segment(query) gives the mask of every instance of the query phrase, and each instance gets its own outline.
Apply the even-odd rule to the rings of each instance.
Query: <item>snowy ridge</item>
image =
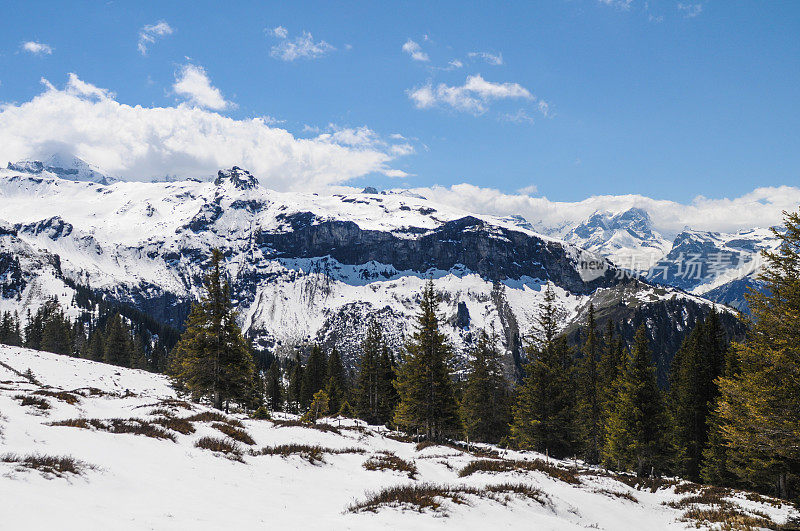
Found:
[[[254,445],[238,444],[243,453],[238,461],[194,445],[202,436],[226,437],[208,421],[191,421],[192,433],[165,430],[173,439],[108,431],[112,421],[132,424],[151,423],[169,416],[184,418],[210,410],[205,406],[178,402],[164,376],[14,347],[0,346],[0,441],[4,450],[0,458],[0,499],[15,501],[3,507],[3,522],[11,529],[99,529],[113,524],[114,529],[253,529],[265,526],[310,529],[441,529],[443,524],[459,529],[485,529],[488,520],[497,528],[531,527],[556,530],[601,529],[685,529],[694,523],[681,520],[684,510],[664,505],[692,494],[675,494],[675,481],[656,490],[638,489],[598,470],[586,469],[571,483],[541,471],[479,472],[460,477],[458,471],[479,458],[455,447],[433,446],[417,450],[414,444],[387,438],[385,429],[346,419],[324,419],[338,429],[325,432],[303,427],[282,427],[270,421],[250,419],[240,414],[228,415],[254,438]],[[380,506],[373,511],[349,512],[347,507],[386,487],[427,483],[479,490],[487,485],[520,484],[538,491],[537,500],[514,494],[493,498],[466,493],[464,503],[456,504],[443,499],[439,511],[402,506]],[[70,456],[92,466],[78,475],[48,473],[1,460],[8,455]],[[759,510],[777,524],[797,515],[796,510],[763,497],[747,499],[743,493],[731,492],[725,499],[747,513]],[[361,453],[322,454],[322,460],[312,463],[300,455],[250,455],[253,450],[284,444],[302,444]],[[417,468],[415,478],[390,470],[365,470],[363,462],[389,451]],[[501,450],[488,459],[546,460],[542,454]],[[61,420],[86,418],[87,428],[53,425]],[[44,400],[48,409],[22,404],[22,396]],[[549,465],[568,473],[576,463],[549,460]],[[47,499],[47,510],[41,510],[41,499]]]

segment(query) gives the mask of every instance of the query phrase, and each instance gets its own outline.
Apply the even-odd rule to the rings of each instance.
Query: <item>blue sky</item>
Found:
[[[800,102],[800,2],[634,1],[567,0],[548,2],[516,2],[503,7],[485,2],[359,2],[97,3],[31,2],[5,7],[0,42],[0,99],[6,110],[20,109],[46,90],[41,77],[66,94],[70,72],[82,82],[112,92],[115,103],[148,108],[190,106],[237,120],[268,116],[269,127],[287,129],[295,137],[382,153],[367,161],[363,152],[342,179],[328,178],[324,184],[418,187],[467,183],[512,194],[518,190],[560,201],[573,201],[600,194],[639,194],[686,203],[696,196],[737,197],[761,186],[797,185],[800,180]],[[169,156],[149,171],[157,173],[170,165]],[[183,93],[177,82],[190,75]],[[7,116],[5,136],[15,123]],[[80,98],[101,98],[80,90]],[[65,145],[73,141],[72,133],[65,132]],[[84,140],[78,151],[90,152]]]

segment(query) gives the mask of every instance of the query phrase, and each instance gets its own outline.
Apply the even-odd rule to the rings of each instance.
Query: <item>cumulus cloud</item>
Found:
[[[290,40],[289,33],[285,27],[279,26],[267,30],[267,33],[271,35],[280,41],[271,48],[270,55],[274,58],[289,62],[299,59],[315,59],[335,50],[335,47],[323,40],[315,41],[311,33],[303,31],[301,35]]]
[[[781,223],[783,210],[794,211],[800,203],[800,188],[791,186],[761,187],[739,197],[713,199],[699,196],[687,204],[664,200],[658,200],[639,195],[603,196],[594,196],[578,202],[556,202],[543,197],[532,197],[533,189],[523,188],[516,194],[507,194],[495,189],[480,187],[465,183],[447,187],[436,186],[411,190],[435,201],[476,213],[501,216],[522,215],[540,231],[556,227],[563,228],[554,235],[561,235],[597,211],[621,212],[634,207],[642,208],[650,214],[656,230],[668,238],[672,238],[686,227],[702,230],[729,232],[755,227],[766,227]]]
[[[21,47],[22,50],[35,55],[49,55],[53,53],[53,48],[47,44],[35,41],[27,41],[22,44]]]
[[[529,90],[516,83],[495,83],[486,80],[479,74],[467,77],[464,86],[451,86],[441,83],[435,87],[430,83],[406,92],[417,108],[426,109],[438,106],[446,106],[458,111],[467,112],[478,115],[486,112],[491,101],[505,99],[522,99],[531,100],[535,99]]]
[[[494,54],[486,52],[470,52],[468,55],[469,58],[474,59],[480,59],[491,65],[499,66],[504,63],[503,59],[502,54]]]
[[[238,165],[250,169],[265,186],[280,190],[320,189],[376,172],[396,176],[398,171],[389,166],[396,156],[388,149],[345,143],[341,137],[324,140],[297,138],[285,130],[271,126],[262,118],[236,120],[204,109],[183,104],[173,107],[153,107],[133,106],[117,102],[111,92],[82,81],[73,73],[64,88],[57,88],[43,79],[45,90],[26,103],[0,105],[0,161],[14,161],[27,158],[41,159],[55,152],[73,154],[102,168],[110,174],[131,180],[146,180],[171,175],[182,177],[202,177],[214,175],[218,169]]]
[[[388,137],[395,142],[389,142],[383,139],[378,133],[366,126],[355,128],[344,128],[333,124],[329,124],[326,132],[320,134],[314,139],[320,142],[330,143],[357,148],[378,150],[389,153],[394,157],[406,156],[415,153],[415,148],[404,136],[397,134],[393,134]],[[401,170],[394,170],[386,175],[396,177],[405,177],[409,175]],[[319,128],[306,127],[308,132],[319,131]]]
[[[402,51],[409,54],[413,60],[417,61],[426,62],[430,60],[428,54],[423,51],[420,45],[416,42],[410,39],[409,39],[402,45]]]
[[[175,94],[185,99],[194,106],[202,107],[214,110],[223,110],[232,106],[231,103],[225,100],[220,90],[212,85],[208,75],[202,67],[190,64],[184,65],[176,75],[176,80],[173,86],[173,90]]]
[[[170,35],[175,31],[166,21],[162,20],[154,24],[146,25],[142,27],[139,33],[138,45],[137,46],[139,51],[142,55],[146,55],[148,50],[148,46],[156,42],[157,39],[161,37]]]

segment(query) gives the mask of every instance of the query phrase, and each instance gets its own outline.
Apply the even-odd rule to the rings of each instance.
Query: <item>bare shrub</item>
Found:
[[[216,452],[225,454],[230,457],[241,461],[242,450],[236,442],[224,438],[220,438],[207,436],[199,439],[195,444],[196,447]]]
[[[245,429],[235,427],[229,424],[219,422],[212,424],[212,427],[216,429],[235,440],[248,445],[253,445],[255,442]]]
[[[483,472],[498,473],[514,471],[537,471],[542,472],[555,479],[572,484],[581,484],[580,480],[572,471],[555,466],[539,459],[533,460],[496,460],[480,459],[471,462],[459,471],[459,477],[465,477],[477,472]]]
[[[164,416],[152,420],[151,423],[161,426],[166,429],[174,431],[185,435],[190,434],[195,432],[195,429],[192,423],[184,419],[171,416]]]
[[[40,410],[48,410],[52,407],[46,399],[30,395],[18,394],[11,397],[14,399],[20,401],[21,406],[31,406],[36,408]]]
[[[79,397],[75,394],[70,392],[64,391],[38,390],[34,392],[35,395],[51,397],[61,401],[65,402],[70,405],[74,405],[80,403]]]
[[[405,473],[411,479],[416,479],[418,472],[417,468],[414,463],[405,460],[392,453],[386,452],[371,457],[361,465],[367,470],[373,471],[384,470],[390,470]]]
[[[297,455],[313,464],[324,462],[324,456],[327,454],[364,454],[365,450],[358,448],[343,448],[337,449],[322,447],[318,445],[292,444],[285,444],[269,447],[265,447],[256,451],[251,451],[251,455],[255,456],[268,455],[278,455],[282,457],[287,457],[293,455]]]
[[[31,454],[23,456],[15,454],[5,454],[0,457],[0,461],[15,464],[20,467],[39,471],[46,475],[50,474],[58,477],[62,477],[67,474],[81,475],[87,470],[96,469],[94,466],[69,456],[50,456],[38,454]]]
[[[224,414],[213,411],[205,411],[183,418],[186,420],[192,422],[221,422],[237,428],[244,428],[244,425],[239,420],[228,417]]]

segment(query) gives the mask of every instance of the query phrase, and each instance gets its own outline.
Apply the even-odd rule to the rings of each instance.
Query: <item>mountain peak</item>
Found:
[[[257,179],[248,171],[237,166],[233,166],[231,169],[219,170],[218,175],[214,182],[215,185],[219,186],[227,182],[232,183],[235,188],[241,190],[246,190],[255,188],[259,184]]]
[[[54,174],[59,178],[76,181],[83,181],[96,183],[106,185],[115,180],[106,175],[96,167],[75,156],[56,153],[51,155],[43,161],[37,160],[22,160],[15,163],[8,162],[7,169],[24,173],[39,173],[46,171]]]

